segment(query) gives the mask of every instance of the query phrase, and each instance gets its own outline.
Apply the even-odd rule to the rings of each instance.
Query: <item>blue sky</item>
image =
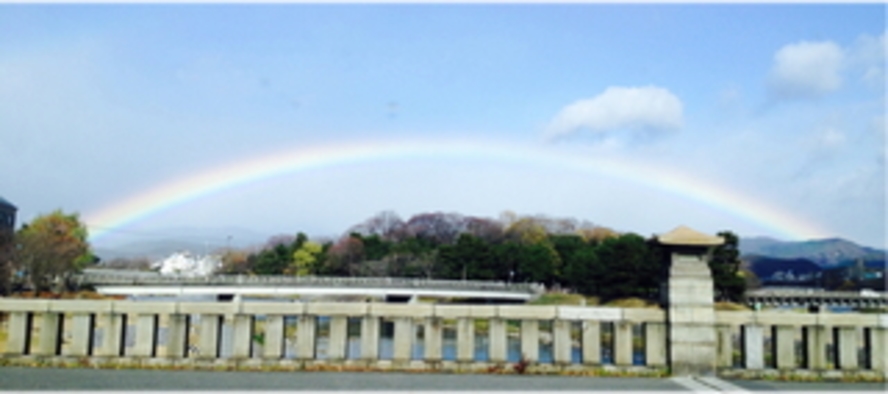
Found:
[[[885,5],[518,5],[298,5],[18,5],[0,6],[0,194],[20,206],[20,222],[56,208],[85,214],[181,176],[289,146],[406,138],[480,139],[587,156],[645,160],[677,168],[696,177],[716,181],[825,227],[831,234],[881,248],[885,243]],[[468,162],[428,161],[332,168],[250,185],[175,208],[128,227],[147,238],[170,226],[236,226],[267,233],[304,231],[319,235],[333,235],[382,210],[393,209],[405,219],[423,208],[495,217],[502,211],[572,217],[643,234],[665,231],[682,222],[708,232],[731,228],[745,236],[778,234],[737,217],[689,205],[674,196],[568,172],[493,162],[487,176],[456,171]],[[376,189],[403,190],[431,188],[424,205]],[[420,184],[405,172],[425,167],[431,175]],[[588,195],[588,199],[563,197],[557,193]],[[343,198],[359,184],[361,195]],[[451,190],[433,185],[453,181]],[[468,199],[465,190],[480,190]]]

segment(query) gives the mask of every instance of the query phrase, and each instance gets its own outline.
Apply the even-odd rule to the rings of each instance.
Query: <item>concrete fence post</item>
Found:
[[[304,360],[311,360],[315,358],[315,344],[317,317],[313,315],[309,315],[299,315],[298,322],[297,340],[298,346],[298,358]]]
[[[33,316],[31,312],[11,312],[9,319],[6,354],[15,356],[28,354],[30,346],[30,342],[32,326],[32,318]]]
[[[536,363],[539,358],[539,329],[538,320],[532,319],[523,319],[521,322],[521,352],[526,361],[532,363]]]
[[[717,362],[716,366],[720,368],[729,368],[733,366],[734,359],[733,358],[733,353],[734,347],[732,335],[732,327],[729,325],[716,325],[717,341]]]
[[[870,368],[881,373],[883,377],[888,378],[888,327],[874,327],[869,329],[868,328],[869,356],[869,360]]]
[[[94,322],[94,315],[87,313],[77,313],[72,316],[72,340],[66,355],[75,356],[90,356],[92,353],[92,349]]]
[[[764,368],[763,341],[763,327],[759,325],[742,325],[743,364],[745,369],[759,370]]]
[[[667,347],[666,338],[667,332],[665,323],[653,322],[647,322],[644,324],[645,350],[645,362],[646,366],[659,367],[666,365],[666,351]]]
[[[233,338],[232,357],[238,359],[242,359],[251,358],[253,337],[253,326],[254,316],[249,314],[235,314],[232,319],[233,331]]]
[[[374,362],[378,360],[379,356],[380,318],[375,316],[368,315],[362,317],[361,324],[361,358],[368,362]]]
[[[633,346],[632,323],[624,320],[615,322],[614,326],[614,364],[620,366],[632,366]]]
[[[394,338],[393,361],[398,362],[408,362],[411,358],[411,353],[414,334],[412,317],[398,317],[394,319]]]
[[[424,342],[425,348],[424,359],[429,362],[437,362],[442,360],[442,322],[440,318],[436,317],[425,317],[424,332]]]
[[[795,346],[795,327],[784,325],[778,325],[772,327],[772,353],[776,359],[775,364],[777,369],[793,369],[796,367]]]
[[[166,357],[171,358],[183,358],[187,357],[188,345],[189,319],[187,314],[169,314],[168,325],[168,332],[166,348]]]
[[[835,328],[834,335],[834,344],[837,350],[836,364],[837,368],[844,370],[852,370],[858,368],[858,357],[857,353],[858,345],[858,337],[856,327],[852,326],[841,326]]]
[[[457,352],[456,359],[460,362],[472,362],[474,359],[474,341],[475,337],[474,320],[468,317],[461,317],[457,319]]]
[[[571,352],[572,348],[572,343],[570,334],[571,322],[570,320],[556,319],[553,323],[553,337],[554,363],[562,365],[566,365],[572,362]]]
[[[44,356],[52,356],[59,355],[61,348],[62,317],[59,313],[49,312],[43,312],[41,318],[40,325],[39,346],[35,355]]]
[[[267,315],[265,323],[264,339],[262,347],[262,357],[265,359],[280,359],[284,353],[284,315]]]
[[[601,322],[596,320],[587,320],[582,322],[583,327],[582,334],[582,352],[583,364],[590,365],[601,365],[601,337],[600,333],[601,327]]]
[[[135,343],[131,351],[131,356],[142,357],[154,357],[156,349],[158,316],[154,314],[139,314],[136,320],[136,328]]]
[[[214,314],[201,314],[199,319],[198,328],[198,354],[197,358],[204,359],[215,359],[219,357],[220,349],[220,341],[223,315]]]
[[[507,361],[507,338],[506,323],[504,319],[496,317],[489,319],[489,360],[493,363],[503,363]]]
[[[803,335],[805,355],[806,364],[806,368],[810,370],[818,371],[826,369],[827,365],[826,350],[827,342],[828,338],[827,333],[827,327],[818,325],[816,326],[807,326],[803,328]]]
[[[347,316],[331,316],[329,322],[329,332],[328,355],[328,359],[335,361],[340,361],[346,359],[347,333],[347,326],[348,320]]]
[[[127,315],[113,312],[107,312],[99,315],[97,324],[103,326],[103,335],[102,342],[97,350],[96,355],[104,357],[118,357],[124,354],[124,337],[126,325]]]

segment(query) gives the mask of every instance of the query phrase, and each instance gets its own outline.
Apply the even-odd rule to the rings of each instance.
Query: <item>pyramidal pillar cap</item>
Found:
[[[725,241],[723,237],[709,235],[692,229],[683,225],[677,227],[668,233],[662,234],[656,237],[657,241],[662,244],[669,245],[706,246],[715,246],[723,244]]]

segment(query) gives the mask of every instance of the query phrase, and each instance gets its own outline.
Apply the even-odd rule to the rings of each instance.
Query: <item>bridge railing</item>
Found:
[[[762,312],[736,311],[732,312],[716,312],[716,331],[718,347],[717,366],[723,376],[742,376],[752,374],[777,375],[789,372],[811,376],[841,377],[846,374],[868,374],[874,377],[884,379],[888,376],[888,314]]]
[[[489,281],[420,279],[420,278],[362,277],[272,276],[224,275],[198,277],[190,276],[169,276],[165,275],[147,276],[130,276],[118,274],[108,274],[86,273],[75,277],[76,281],[81,284],[108,285],[216,285],[224,286],[235,285],[283,285],[328,287],[333,286],[345,287],[360,286],[386,288],[419,288],[487,290],[525,292],[535,294],[541,293],[545,289],[543,285],[534,283],[512,283]]]
[[[460,305],[357,303],[283,303],[241,302],[229,303],[95,301],[0,300],[0,311],[10,314],[5,358],[19,360],[59,360],[88,358],[89,362],[144,365],[232,365],[245,368],[272,365],[300,368],[324,365],[348,365],[388,369],[467,370],[511,369],[524,358],[531,370],[581,370],[605,366],[650,371],[662,371],[666,365],[666,328],[664,311],[655,309],[634,309],[510,305]]]
[[[516,368],[523,356],[531,371],[580,371],[600,368],[635,371],[664,371],[669,363],[667,355],[670,327],[662,309],[508,305],[447,305],[425,304],[240,302],[226,303],[45,300],[0,299],[0,313],[9,314],[5,358],[12,360],[87,360],[92,364],[231,366],[242,368],[282,366],[298,369],[325,366],[354,366],[387,369],[458,370],[481,371]],[[888,314],[851,314],[756,312],[715,312],[716,367],[721,376],[751,376],[791,374],[842,377],[854,375],[888,378]]]

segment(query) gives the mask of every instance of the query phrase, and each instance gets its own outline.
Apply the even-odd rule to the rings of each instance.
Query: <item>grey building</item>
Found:
[[[17,207],[11,203],[0,196],[0,230],[5,230],[14,231],[15,226],[15,222]]]

